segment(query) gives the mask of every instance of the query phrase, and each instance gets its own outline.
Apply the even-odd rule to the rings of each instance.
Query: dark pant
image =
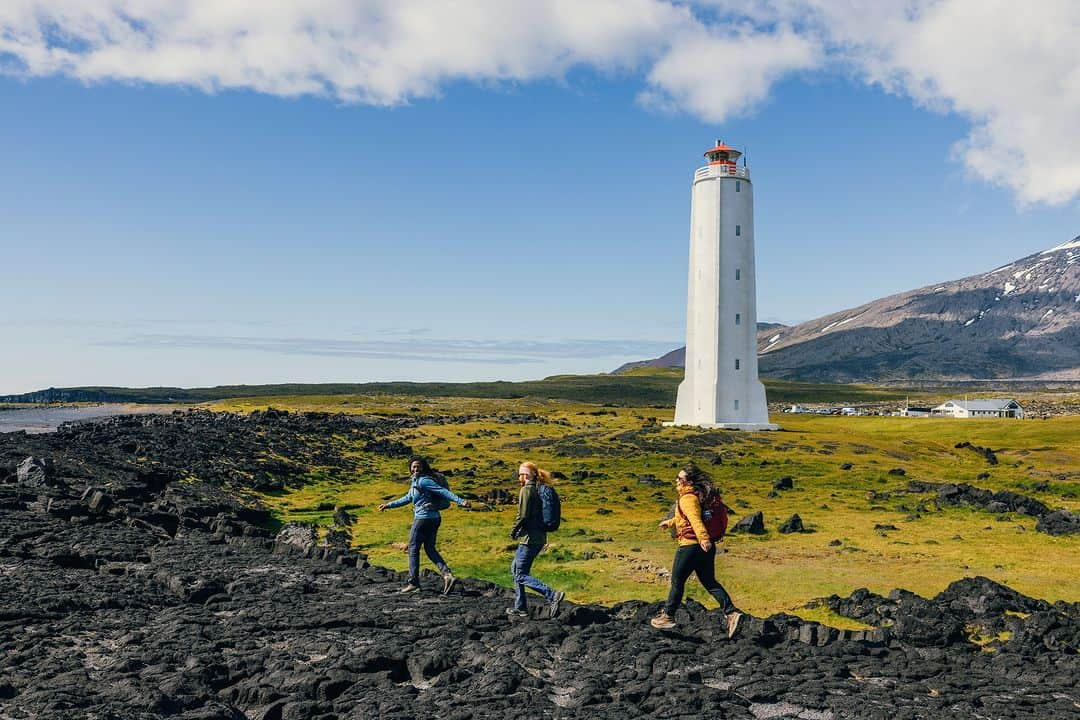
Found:
[[[419,553],[422,545],[428,557],[436,566],[443,575],[450,573],[450,569],[436,548],[436,539],[438,530],[441,524],[441,518],[425,519],[415,518],[411,527],[408,551],[409,555],[409,582],[415,585],[419,585]]]
[[[676,552],[672,569],[671,586],[664,610],[668,615],[673,615],[682,601],[686,582],[692,573],[696,573],[703,586],[718,602],[722,611],[727,614],[736,610],[727,592],[715,577],[715,561],[716,549],[715,545],[706,553],[698,544],[684,546],[680,546]]]
[[[531,566],[537,555],[541,552],[543,545],[537,545],[519,544],[512,562],[511,571],[515,587],[515,608],[522,610],[528,608],[524,589],[529,588],[540,594],[549,602],[553,599],[555,594],[553,590],[541,581],[530,575]]]

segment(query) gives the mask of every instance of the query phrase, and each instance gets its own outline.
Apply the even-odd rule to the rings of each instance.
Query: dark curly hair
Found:
[[[693,487],[696,494],[704,501],[710,498],[718,492],[712,482],[711,475],[692,462],[688,462],[682,467],[682,471],[686,474],[688,480]]]
[[[419,472],[416,474],[423,476],[434,477],[435,473],[428,460],[422,457],[415,457],[410,459],[409,464],[410,472],[413,463],[419,463],[420,467]]]

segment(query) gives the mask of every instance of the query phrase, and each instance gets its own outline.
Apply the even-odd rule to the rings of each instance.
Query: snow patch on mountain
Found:
[[[1080,236],[1078,236],[1070,241],[1044,251],[1039,254],[1045,255],[1063,250],[1076,249],[1080,249]]]
[[[837,325],[843,325],[862,316],[862,315],[866,313],[861,313],[838,322]]]

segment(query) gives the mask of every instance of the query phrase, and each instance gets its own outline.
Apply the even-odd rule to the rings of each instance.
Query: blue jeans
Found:
[[[516,594],[515,599],[515,608],[524,611],[527,607],[525,589],[529,588],[542,595],[549,602],[553,599],[555,594],[553,590],[542,582],[529,574],[533,562],[542,549],[544,545],[536,545],[518,544],[514,559],[511,565],[511,572],[515,587]]]
[[[436,566],[443,575],[450,573],[450,569],[436,548],[436,539],[438,530],[441,524],[441,518],[422,519],[415,518],[411,527],[408,550],[409,558],[409,583],[419,586],[419,553],[422,545],[428,557]]]

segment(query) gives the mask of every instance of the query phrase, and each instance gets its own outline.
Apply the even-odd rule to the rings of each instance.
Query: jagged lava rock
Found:
[[[803,532],[805,528],[801,517],[797,514],[793,514],[789,519],[782,524],[779,528],[780,533],[788,534],[800,532]]]
[[[647,624],[661,605],[632,600],[607,608],[566,602],[558,617],[549,620],[540,602],[526,619],[507,618],[510,589],[463,578],[449,596],[441,596],[442,578],[424,570],[421,592],[402,597],[403,574],[372,566],[358,552],[310,544],[310,527],[288,531],[296,544],[265,531],[266,512],[238,502],[225,488],[241,479],[262,483],[273,474],[235,473],[235,468],[259,469],[258,453],[268,441],[294,449],[277,471],[288,474],[312,457],[323,467],[347,467],[349,460],[335,455],[330,438],[344,431],[372,440],[399,421],[363,424],[327,417],[268,412],[254,417],[186,415],[70,427],[53,436],[0,436],[0,467],[14,468],[28,456],[53,459],[57,485],[41,487],[8,472],[0,486],[0,717],[231,720],[286,718],[600,718],[654,717],[721,718],[1030,718],[1069,717],[1076,713],[1080,606],[1035,600],[981,578],[959,581],[931,600],[900,591],[883,598],[863,590],[821,601],[840,613],[872,625],[869,631],[841,631],[786,615],[744,619],[736,640],[728,640],[723,615],[690,599],[676,614],[677,629],[660,633]],[[1013,634],[986,652],[966,640],[969,624]],[[96,515],[80,497],[87,487],[97,488],[114,502]],[[199,476],[193,468],[206,472],[212,481],[179,480]]]
[[[766,532],[764,524],[763,513],[759,510],[758,512],[746,515],[742,518],[732,527],[731,532],[743,532],[753,534],[763,534]]]

